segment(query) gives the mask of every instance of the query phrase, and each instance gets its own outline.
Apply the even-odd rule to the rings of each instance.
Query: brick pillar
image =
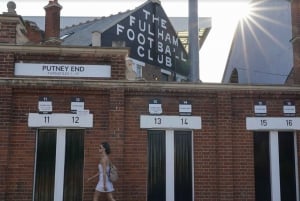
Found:
[[[125,100],[124,89],[111,89],[110,92],[110,99],[109,122],[109,142],[111,145],[112,152],[111,154],[111,158],[119,169],[125,169],[123,168],[122,167],[124,162],[123,159],[124,133],[125,134],[124,126],[125,122]],[[115,184],[116,186],[117,192],[122,192],[121,187],[122,189],[122,178],[124,178],[124,176],[122,176],[122,171],[118,173],[120,173],[120,180]],[[122,200],[123,195],[116,193],[115,192],[116,200]]]
[[[15,11],[12,6],[16,7],[17,6],[13,3],[11,6],[7,5],[8,9],[8,12],[4,12],[1,16],[0,14],[0,43],[4,43],[15,44],[16,42],[16,27],[18,23],[18,17]]]
[[[0,15],[0,43],[12,44],[16,44],[17,38],[17,25],[20,24],[20,18],[16,15]]]
[[[111,89],[110,92],[110,106],[109,125],[109,129],[112,137],[123,137],[124,133],[124,89]]]
[[[11,127],[10,121],[12,97],[12,92],[11,88],[7,87],[0,87],[0,154],[0,200],[6,200],[5,198],[6,194],[7,176],[8,161],[9,147],[9,141],[10,125]]]
[[[292,32],[293,36],[292,38],[294,57],[294,66],[293,83],[296,84],[300,84],[300,0],[292,0],[291,2],[291,6],[292,24]]]
[[[233,197],[233,193],[234,189],[233,184],[233,142],[231,130],[232,118],[231,95],[229,92],[219,92],[217,100],[217,135],[218,133],[217,139],[217,143],[216,147],[217,153],[217,168],[218,188],[219,196],[218,201],[230,201],[234,200]]]

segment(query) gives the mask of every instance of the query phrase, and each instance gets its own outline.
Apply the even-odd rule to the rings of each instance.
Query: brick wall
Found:
[[[9,164],[8,165],[9,159],[9,153],[10,149],[9,142],[9,135],[11,131],[11,114],[12,104],[11,106],[12,98],[12,91],[10,87],[4,87],[0,86],[0,106],[1,104],[0,111],[0,154],[0,200],[5,200],[5,195],[7,183],[8,176],[7,172]]]
[[[291,0],[292,18],[292,32],[293,36],[292,37],[293,49],[294,55],[293,53],[294,62],[293,79],[293,83],[298,84],[300,83],[300,56],[299,58],[300,52],[300,1],[298,0],[293,0],[292,2]]]
[[[36,129],[28,127],[28,113],[36,113],[39,96],[48,96],[52,97],[54,113],[70,113],[70,99],[75,96],[83,97],[85,101],[85,106],[94,116],[93,128],[85,129],[84,136],[84,177],[83,200],[91,200],[97,180],[87,183],[86,179],[97,171],[97,165],[99,161],[98,146],[100,142],[107,141],[111,144],[112,151],[111,158],[120,170],[120,179],[115,185],[116,189],[115,196],[118,200],[140,201],[147,199],[147,176],[148,172],[147,149],[147,129],[140,129],[140,115],[148,114],[148,104],[150,99],[157,98],[161,100],[164,115],[178,115],[178,104],[180,100],[191,100],[193,116],[202,116],[202,129],[193,131],[194,196],[196,201],[226,201],[255,200],[254,156],[253,145],[253,133],[246,130],[245,119],[249,116],[254,116],[253,111],[254,102],[258,99],[266,100],[268,107],[268,116],[282,116],[282,104],[285,99],[295,100],[296,108],[300,103],[300,88],[296,86],[251,86],[182,83],[168,82],[134,82],[125,80],[125,59],[126,51],[114,49],[46,47],[44,51],[40,47],[30,46],[0,46],[0,78],[0,140],[1,161],[0,182],[0,199],[7,201],[27,201],[32,200],[36,142]],[[106,64],[112,65],[112,79],[87,79],[36,77],[14,77],[14,62],[47,63]]]
[[[18,23],[18,21],[2,21],[1,19],[0,24],[0,43],[10,43],[15,44],[16,42],[16,27]]]
[[[148,103],[150,99],[158,98],[162,101],[163,115],[178,115],[178,101],[189,99],[192,103],[193,115],[202,117],[202,129],[193,131],[194,196],[196,201],[239,201],[243,200],[254,201],[255,195],[253,132],[246,131],[245,118],[253,115],[253,103],[258,99],[266,100],[268,107],[268,116],[282,116],[282,104],[285,99],[293,99],[298,108],[300,103],[300,88],[296,86],[249,86],[154,82],[129,82],[125,81],[126,62],[127,50],[121,49],[81,48],[26,46],[10,46],[0,45],[0,191],[0,200],[11,201],[31,201],[33,189],[36,140],[36,129],[28,127],[28,112],[36,113],[39,96],[52,96],[54,113],[70,113],[70,99],[75,96],[83,97],[85,101],[85,108],[90,110],[94,117],[93,128],[85,129],[84,138],[84,177],[83,200],[92,200],[96,180],[87,183],[86,179],[97,171],[97,165],[99,161],[98,146],[100,142],[107,141],[111,144],[112,151],[111,158],[120,171],[120,179],[115,185],[116,189],[115,196],[117,200],[132,201],[142,201],[147,199],[147,176],[148,172],[147,149],[147,129],[140,129],[140,115],[148,114]],[[112,66],[112,77],[108,79],[87,79],[36,77],[14,77],[14,62],[42,63],[107,64]],[[0,43],[16,43],[16,22],[10,22],[4,23],[0,22]],[[297,16],[296,12],[299,8],[298,0],[294,2],[294,26],[298,27]],[[299,39],[294,40],[294,50],[297,55]],[[158,73],[157,69],[150,69],[148,75]],[[294,37],[298,35],[297,27],[294,27]],[[298,147],[298,162],[300,151]],[[300,143],[298,137],[297,148]],[[100,199],[105,201],[105,196]],[[296,56],[295,65],[298,61]]]
[[[85,131],[85,150],[84,177],[86,178],[92,175],[97,171],[98,155],[98,144],[103,141],[110,142],[112,149],[111,157],[120,170],[120,179],[117,183],[115,197],[120,200],[146,200],[147,192],[147,130],[139,128],[139,118],[141,114],[148,114],[148,100],[154,98],[161,98],[164,115],[176,115],[178,111],[178,101],[184,99],[190,99],[193,105],[193,115],[202,116],[202,129],[193,131],[194,147],[195,200],[207,201],[220,200],[228,201],[235,200],[255,200],[254,181],[253,140],[253,133],[245,130],[245,118],[253,115],[253,104],[258,98],[266,100],[268,107],[268,116],[282,116],[282,102],[287,98],[295,100],[297,106],[300,102],[299,98],[300,93],[298,88],[284,88],[280,87],[270,88],[267,92],[262,89],[232,89],[228,88],[220,90],[223,86],[196,85],[190,84],[134,83],[112,84],[105,82],[97,83],[97,81],[77,83],[73,86],[62,82],[57,84],[44,80],[42,84],[32,80],[30,85],[22,83],[12,83],[12,92],[9,87],[6,94],[1,89],[1,100],[12,107],[4,107],[9,109],[4,110],[1,103],[2,110],[12,116],[8,123],[12,126],[9,131],[6,125],[1,137],[1,142],[8,142],[8,146],[4,150],[8,156],[1,155],[2,164],[7,164],[7,170],[1,176],[1,181],[5,181],[1,188],[6,188],[6,200],[31,200],[33,183],[35,152],[36,129],[27,128],[27,113],[32,112],[37,112],[37,101],[39,96],[52,96],[54,113],[70,112],[70,98],[78,95],[85,98],[85,107],[94,114],[94,127]],[[96,180],[84,184],[84,200],[91,200]]]
[[[44,32],[41,30],[39,28],[35,23],[28,21],[26,21],[25,24],[26,26],[27,34],[26,34],[28,38],[32,43],[39,44],[44,40]]]

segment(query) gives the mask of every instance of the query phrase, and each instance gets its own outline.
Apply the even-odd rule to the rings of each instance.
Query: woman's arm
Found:
[[[99,176],[99,172],[96,173],[96,174],[88,178],[87,182],[91,181],[93,178],[94,180],[94,178]]]

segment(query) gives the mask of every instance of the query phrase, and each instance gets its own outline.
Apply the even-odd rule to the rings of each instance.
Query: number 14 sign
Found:
[[[146,128],[151,129],[149,128],[166,129],[201,129],[201,117],[197,116],[177,116],[157,115],[141,115],[140,118],[140,128]]]
[[[45,114],[33,113],[29,113],[28,120],[28,126],[31,127],[40,127],[57,128],[61,127],[70,128],[89,128],[93,127],[93,115],[91,114],[71,114],[65,113],[67,114],[61,113]]]

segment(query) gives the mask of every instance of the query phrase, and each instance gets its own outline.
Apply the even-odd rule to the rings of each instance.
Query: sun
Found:
[[[237,14],[241,17],[238,17],[242,20],[244,20],[250,18],[254,13],[255,8],[255,4],[248,2],[249,3],[244,3],[240,5],[240,6],[239,14]]]
[[[231,10],[235,13],[232,13],[233,15],[238,21],[247,19],[251,17],[254,12],[254,4],[249,1],[238,1],[240,2],[236,2],[232,3],[232,8]]]

